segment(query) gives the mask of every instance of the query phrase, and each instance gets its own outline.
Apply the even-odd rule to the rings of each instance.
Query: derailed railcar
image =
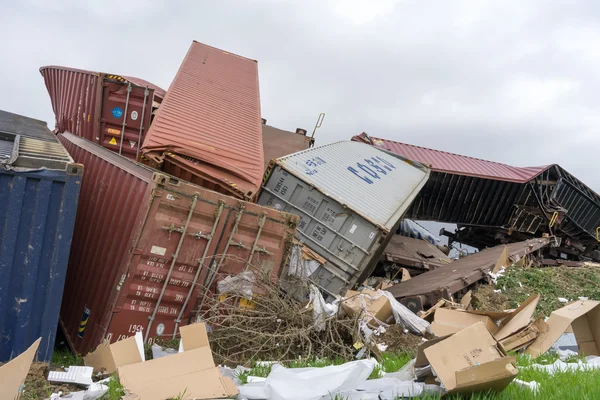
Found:
[[[326,259],[326,263],[312,272],[309,279],[329,295],[335,296],[345,289],[359,284],[371,274],[392,235],[396,230],[402,217],[429,177],[429,169],[425,166],[365,144],[354,142],[338,142],[329,145],[313,148],[274,160],[266,173],[258,203],[300,216],[297,237],[308,247]]]
[[[236,275],[251,267],[270,272],[273,280],[279,275],[295,232],[298,217],[205,189],[130,160],[66,132],[58,136],[74,159],[85,165],[87,174],[82,186],[80,211],[77,218],[60,321],[70,344],[78,353],[85,354],[106,339],[113,342],[141,331],[147,341],[159,336],[172,337],[178,326],[194,321],[206,297],[214,294],[217,283],[228,275]]]

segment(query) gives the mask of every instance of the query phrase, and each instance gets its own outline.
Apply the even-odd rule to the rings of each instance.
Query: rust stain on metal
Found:
[[[86,165],[86,177],[83,182],[60,320],[70,344],[78,353],[85,354],[106,338],[113,342],[141,331],[150,339],[160,335],[172,335],[176,330],[176,324],[184,325],[193,320],[205,294],[204,286],[209,286],[213,293],[217,282],[229,274],[237,274],[248,267],[268,271],[274,279],[286,261],[287,239],[296,232],[287,221],[297,217],[205,189],[131,161],[69,133],[58,136],[74,159]],[[83,334],[79,330],[85,309],[90,311]],[[150,324],[149,316],[155,315]]]
[[[257,61],[223,51],[194,41],[183,61],[147,134],[143,144],[143,152],[150,165],[171,164],[166,167],[173,174],[197,175],[197,179],[183,178],[200,183],[207,181],[238,197],[251,198],[259,189],[264,170]]]
[[[425,240],[412,238],[399,235],[393,235],[383,254],[382,261],[385,264],[396,264],[400,266],[410,267],[411,272],[423,272],[446,266],[453,261],[438,248]],[[416,276],[412,273],[411,276]]]
[[[439,291],[452,295],[485,277],[488,271],[493,268],[504,250],[505,245],[499,245],[479,252],[458,260],[443,268],[439,268],[425,273],[386,289],[399,299],[421,295],[425,295],[431,303]],[[550,244],[552,238],[538,238],[506,245],[508,252],[509,261],[515,262],[526,255]]]

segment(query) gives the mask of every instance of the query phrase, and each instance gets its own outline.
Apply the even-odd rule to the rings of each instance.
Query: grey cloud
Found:
[[[0,108],[42,118],[53,124],[52,110],[38,68],[46,64],[59,64],[137,76],[167,88],[192,39],[259,60],[262,110],[269,123],[289,130],[300,126],[311,130],[319,112],[327,112],[325,123],[317,134],[317,144],[346,139],[363,131],[386,138],[521,166],[559,163],[599,191],[600,179],[591,167],[597,157],[599,110],[596,99],[600,86],[600,57],[595,49],[600,38],[600,4],[591,0],[573,2],[519,1],[375,1],[373,12],[352,12],[353,2],[327,1],[275,1],[165,2],[97,2],[90,6],[73,0],[47,2],[37,1],[5,7],[0,16],[0,33],[3,37],[2,54],[13,60],[0,65]]]

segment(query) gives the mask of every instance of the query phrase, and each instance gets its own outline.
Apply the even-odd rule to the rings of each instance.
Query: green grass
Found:
[[[533,294],[540,294],[541,298],[537,308],[538,313],[547,316],[553,311],[565,305],[557,301],[559,297],[576,300],[580,297],[586,297],[596,300],[600,299],[600,268],[586,267],[564,267],[530,268],[511,267],[506,271],[505,275],[499,278],[496,286],[510,301],[512,307],[516,307]]]
[[[62,349],[60,350],[55,350],[52,357],[52,364],[63,367],[74,366],[81,366],[85,364],[82,357],[76,354],[73,354],[70,350],[66,349]]]
[[[113,375],[107,384],[108,390],[99,400],[120,400],[125,395],[125,391],[117,376]]]

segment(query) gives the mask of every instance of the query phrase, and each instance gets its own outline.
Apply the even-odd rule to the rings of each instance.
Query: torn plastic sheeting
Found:
[[[313,309],[313,317],[315,329],[318,331],[321,331],[325,329],[325,322],[327,318],[337,314],[339,307],[337,301],[330,304],[326,303],[321,293],[317,287],[311,284],[310,287],[309,303],[306,305],[307,309],[312,303]]]
[[[423,335],[431,330],[430,323],[419,317],[402,304],[396,300],[390,292],[380,290],[377,292],[388,298],[392,307],[392,311],[397,325],[401,325],[413,332],[420,335]]]
[[[50,371],[48,377],[48,381],[53,382],[69,383],[88,386],[93,383],[92,379],[93,367],[79,366],[71,366],[67,368],[66,367],[65,372]]]
[[[334,395],[340,392],[353,390],[366,381],[372,372],[376,363],[376,360],[359,360],[340,365],[317,368],[289,369],[279,365],[274,365],[272,370],[265,382],[244,385],[240,387],[240,398],[276,400],[319,400],[324,396]]]
[[[108,390],[108,386],[107,386],[102,383],[106,383],[111,379],[109,378],[102,381],[97,382],[90,385],[87,390],[83,391],[74,392],[64,395],[60,393],[54,393],[50,396],[50,400],[68,399],[71,400],[93,400],[101,398]]]
[[[236,294],[252,300],[254,284],[256,280],[254,273],[251,271],[245,271],[234,276],[230,275],[217,283],[217,292],[220,294]]]
[[[566,363],[561,360],[557,360],[552,364],[545,365],[537,364],[532,364],[530,368],[540,371],[545,372],[551,375],[560,372],[572,371],[572,372],[589,370],[600,369],[600,357],[596,356],[590,356],[586,358],[586,362],[580,361],[576,363]]]
[[[416,359],[413,359],[407,363],[399,370],[395,372],[385,373],[384,378],[393,378],[397,380],[404,381],[411,381],[416,379],[415,371],[414,367],[415,365]]]
[[[156,344],[153,344],[151,348],[152,352],[153,359],[156,359],[178,353],[178,350],[170,348],[163,348],[163,347]]]
[[[380,400],[380,392],[369,392],[354,390],[344,391],[338,392],[335,396],[335,398],[341,399],[346,400]],[[330,395],[321,397],[321,400],[330,400],[335,399]]]
[[[288,268],[287,275],[292,276],[299,278],[302,282],[307,282],[309,277],[316,271],[321,264],[319,261],[312,259],[307,259],[303,257],[301,245],[294,245],[290,252]]]
[[[395,400],[405,398],[419,397],[422,395],[428,395],[436,397],[444,393],[443,389],[437,385],[413,382],[400,382],[400,385],[395,389],[389,389],[380,393],[380,400]],[[421,393],[419,394],[413,394],[415,393]]]

